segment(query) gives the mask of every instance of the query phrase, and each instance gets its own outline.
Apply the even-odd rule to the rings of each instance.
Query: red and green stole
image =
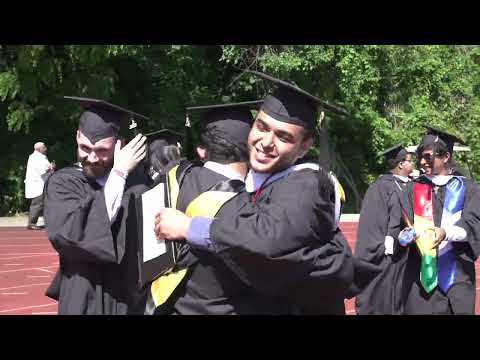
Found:
[[[445,241],[440,244],[439,249],[432,249],[432,245],[435,238],[432,195],[433,197],[433,184],[430,182],[424,183],[416,182],[413,187],[414,228],[418,236],[416,240],[417,247],[421,256],[420,280],[423,287],[428,294],[438,285],[446,293],[453,283],[455,274],[455,257],[453,253],[453,248],[450,242]],[[465,184],[461,177],[453,177],[446,185],[446,190],[442,216],[442,227],[451,226],[456,222],[461,215],[464,202]]]

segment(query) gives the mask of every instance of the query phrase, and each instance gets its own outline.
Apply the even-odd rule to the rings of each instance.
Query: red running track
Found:
[[[1,227],[0,232],[0,315],[22,315],[31,314],[38,315],[57,314],[57,303],[43,294],[49,285],[58,267],[58,255],[48,242],[46,231],[34,231],[21,227]],[[345,222],[340,225],[350,245],[353,250],[356,238],[357,222]],[[354,314],[353,300],[346,301],[347,314]],[[480,314],[480,302],[479,293],[480,287],[477,287],[476,314]],[[476,263],[477,277],[477,283],[479,285],[480,261]]]
[[[355,243],[357,234],[357,230],[358,222],[341,222],[340,226],[346,237],[348,242],[350,245],[353,251],[355,247]],[[476,277],[476,299],[475,314],[478,315],[480,314],[480,259],[475,263]],[[345,301],[347,314],[355,314],[354,305],[354,299]]]
[[[34,231],[19,227],[1,227],[0,232],[0,315],[13,314],[17,315],[36,314],[57,314],[57,303],[44,295],[46,289],[49,285],[58,266],[58,255],[48,242],[46,231]]]

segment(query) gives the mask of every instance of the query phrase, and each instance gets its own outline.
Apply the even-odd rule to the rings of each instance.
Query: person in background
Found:
[[[456,136],[441,130],[426,126],[427,130],[417,149],[417,163],[423,174],[409,184],[403,193],[402,207],[405,211],[407,227],[399,235],[400,245],[405,246],[408,254],[404,276],[399,283],[402,287],[402,301],[404,305],[404,314],[410,315],[425,314],[475,314],[476,273],[475,263],[480,253],[480,188],[476,182],[459,174],[452,165],[453,157],[453,148],[455,143],[465,144],[463,140]]]
[[[413,169],[413,160],[412,153],[408,152],[401,144],[386,150],[382,154],[388,166],[389,172],[379,177],[374,183],[370,185],[363,199],[359,222],[358,233],[355,251],[355,256],[379,268],[379,273],[356,298],[356,310],[359,315],[396,314],[401,314],[400,295],[395,293],[397,279],[400,277],[405,261],[405,249],[399,246],[397,237],[401,229],[400,193],[405,190],[407,184],[410,180],[409,176]]]
[[[59,269],[47,292],[48,296],[58,301],[58,314],[63,315],[120,315],[129,313],[132,297],[129,291],[136,282],[136,273],[131,271],[137,267],[136,246],[125,235],[125,219],[128,213],[127,194],[132,173],[145,156],[145,137],[140,133],[122,147],[122,139],[129,128],[128,119],[145,117],[114,105],[94,99],[74,97],[67,97],[83,106],[85,110],[80,117],[76,135],[78,163],[55,172],[47,181],[45,187],[45,217],[49,240],[59,255]]]
[[[27,228],[31,230],[39,230],[43,228],[43,226],[38,226],[37,224],[39,217],[43,215],[43,209],[44,205],[43,196],[44,185],[47,178],[55,169],[55,163],[48,160],[47,155],[47,146],[42,142],[38,142],[34,144],[34,151],[28,158],[25,181],[25,197],[31,200],[29,209],[28,222]]]

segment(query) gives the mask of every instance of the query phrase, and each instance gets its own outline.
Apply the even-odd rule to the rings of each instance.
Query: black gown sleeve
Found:
[[[393,192],[389,198],[387,204],[389,216],[387,227],[387,235],[394,237],[394,253],[399,250],[400,245],[398,240],[398,236],[405,226],[402,216],[402,203],[403,191],[398,190]]]
[[[375,314],[397,314],[399,308],[396,294],[400,289],[397,285],[397,280],[403,270],[403,255],[406,250],[399,247],[398,240],[398,235],[402,227],[400,198],[402,190],[397,189],[394,181],[379,179],[376,183],[372,184],[365,195],[362,204],[355,254],[358,261],[362,261],[368,270],[357,276],[355,282],[358,286],[358,292],[356,300],[356,308],[358,313],[362,315]],[[393,254],[385,255],[385,236],[390,236],[394,238]]]
[[[314,173],[303,173],[299,172],[270,185],[270,190],[266,189],[255,205],[250,200],[250,194],[244,192],[235,197],[222,208],[210,229],[210,234],[218,255],[236,275],[248,285],[267,295],[285,296],[301,304],[313,302],[321,303],[323,299],[344,299],[353,280],[354,267],[350,249],[340,230],[333,231],[334,217],[333,202],[318,195],[318,180]]]
[[[378,182],[371,185],[364,197],[362,201],[362,206],[360,214],[358,229],[357,241],[355,245],[355,256],[369,263],[378,265],[383,261],[385,248],[384,243],[388,230],[387,226],[388,222],[388,209],[386,205],[388,199],[382,199],[383,195]]]
[[[101,188],[94,190],[90,184],[78,176],[65,171],[59,171],[50,177],[45,190],[45,205],[44,212],[48,236],[53,246],[63,258],[73,261],[81,261],[115,263],[120,261],[115,242],[112,234],[111,227],[106,208],[104,194]]]

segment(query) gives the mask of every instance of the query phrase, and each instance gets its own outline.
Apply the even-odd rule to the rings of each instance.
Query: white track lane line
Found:
[[[39,252],[31,253],[24,252],[20,253],[10,253],[0,254],[0,256],[5,256],[24,255],[43,255],[58,254],[56,253],[51,252],[47,253],[37,253]]]
[[[50,306],[57,305],[57,303],[50,303],[48,304],[38,305],[21,307],[17,308],[15,308],[4,310],[0,310],[0,313],[4,313],[16,311],[30,309],[44,307]]]
[[[9,292],[7,293],[1,293],[1,295],[25,295],[29,293],[26,292],[20,292],[22,293],[16,292]]]
[[[55,272],[53,271],[47,270],[41,267],[37,268],[37,270],[46,272],[51,274],[55,274]]]
[[[35,315],[56,315],[59,313],[55,312],[33,312],[30,314]]]
[[[37,255],[28,255],[12,257],[4,258],[0,258],[0,260],[13,260],[24,259],[28,258],[41,257],[57,255],[55,252],[55,254],[51,253],[53,254]]]
[[[47,246],[49,245],[43,244],[9,244],[7,245],[1,244],[0,247],[25,247],[42,246]]]
[[[23,271],[38,270],[38,268],[23,268],[25,269],[20,269],[6,270],[0,271],[0,275],[2,273],[7,273]],[[45,269],[52,268],[56,268],[56,266],[46,266],[41,268]]]
[[[50,281],[49,283],[40,283],[36,284],[20,285],[11,287],[1,288],[0,287],[0,291],[11,290],[21,288],[35,286],[41,286],[50,285]]]

